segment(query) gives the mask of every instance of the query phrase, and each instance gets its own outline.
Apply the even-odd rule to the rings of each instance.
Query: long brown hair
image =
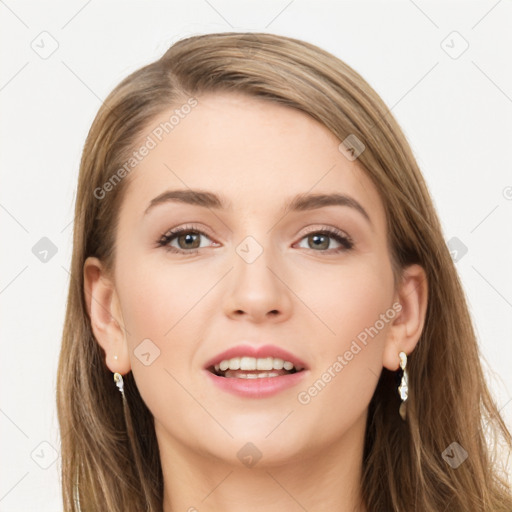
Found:
[[[204,34],[177,41],[160,59],[132,73],[113,90],[100,109],[89,132],[82,155],[76,200],[73,247],[69,291],[58,374],[58,410],[62,443],[62,486],[65,511],[162,511],[163,481],[152,416],[140,396],[130,371],[125,377],[126,400],[124,406],[104,359],[104,353],[93,336],[84,295],[83,266],[87,256],[97,256],[109,270],[114,266],[117,217],[129,176],[115,183],[100,200],[96,192],[118,172],[159,113],[207,92],[234,91],[301,110],[324,125],[343,142],[351,134],[366,146],[356,161],[374,182],[385,206],[390,250],[397,276],[406,265],[420,263],[428,278],[428,304],[423,333],[409,360],[409,394],[407,422],[399,418],[395,373],[384,369],[369,407],[363,462],[363,496],[368,511],[435,512],[512,511],[510,485],[496,458],[496,447],[501,444],[510,454],[512,438],[485,384],[475,335],[464,293],[423,178],[405,136],[386,105],[364,79],[349,66],[319,47],[296,39],[264,33],[239,33]],[[460,445],[469,454],[466,460],[455,469],[441,454]]]

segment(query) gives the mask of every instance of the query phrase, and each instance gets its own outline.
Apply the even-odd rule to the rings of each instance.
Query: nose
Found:
[[[292,291],[287,283],[291,278],[286,271],[283,271],[284,263],[270,248],[261,246],[253,238],[245,246],[242,242],[233,255],[233,270],[230,274],[229,284],[224,297],[224,311],[226,315],[234,319],[243,319],[257,323],[271,320],[275,322],[281,322],[290,317],[292,308]]]

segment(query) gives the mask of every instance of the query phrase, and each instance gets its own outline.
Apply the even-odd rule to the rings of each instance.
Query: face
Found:
[[[142,397],[153,415],[159,444],[238,463],[239,450],[251,441],[263,456],[262,461],[273,465],[344,442],[355,428],[362,432],[368,405],[382,369],[384,350],[397,309],[391,262],[387,247],[385,210],[374,186],[355,161],[349,161],[338,149],[340,142],[330,131],[304,113],[280,105],[237,94],[212,94],[198,97],[198,103],[148,154],[131,173],[121,209],[116,242],[115,291],[124,328],[129,364]],[[237,357],[255,356],[268,376],[261,378],[252,370],[236,371]],[[182,193],[181,199],[161,198],[164,192],[176,191],[209,193],[195,202]],[[229,359],[228,374],[215,375],[205,367]],[[338,195],[338,201],[304,201],[310,195]],[[279,360],[294,362],[295,373],[286,372]],[[163,113],[151,126],[167,121],[172,111]],[[246,349],[222,354],[241,345]],[[302,207],[292,201],[303,198]],[[255,359],[244,360],[250,366]]]

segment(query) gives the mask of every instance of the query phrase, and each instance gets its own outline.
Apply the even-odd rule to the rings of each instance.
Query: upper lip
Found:
[[[247,344],[241,344],[230,348],[218,354],[212,358],[205,364],[204,368],[208,369],[218,364],[222,361],[237,357],[248,356],[246,357],[263,358],[270,357],[279,358],[294,364],[295,368],[307,369],[307,365],[303,361],[293,354],[284,349],[277,346],[268,344],[259,346],[254,346]]]

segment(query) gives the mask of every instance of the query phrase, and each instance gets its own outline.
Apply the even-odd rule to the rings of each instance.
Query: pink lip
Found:
[[[214,384],[223,390],[236,395],[245,397],[260,398],[271,396],[276,394],[295,385],[303,379],[308,372],[306,364],[296,356],[281,348],[273,345],[265,345],[256,347],[246,344],[233,347],[217,355],[208,361],[204,367],[208,376]],[[228,378],[216,375],[209,370],[223,360],[244,356],[259,358],[272,357],[281,359],[293,363],[296,368],[299,367],[303,370],[295,373],[283,375],[276,377],[269,377],[252,379],[234,378]]]
[[[245,356],[257,358],[273,357],[282,359],[293,363],[295,367],[301,367],[307,369],[307,365],[298,358],[289,352],[279,347],[272,345],[264,345],[256,347],[247,344],[245,345],[238,345],[227,350],[215,356],[205,364],[204,368],[207,369],[221,362],[222,360]]]
[[[298,384],[310,371],[304,370],[292,374],[288,374],[276,377],[259,378],[253,379],[233,378],[229,378],[218,376],[205,369],[206,373],[213,383],[221,389],[232,394],[248,398],[262,398],[269,397],[294,386]]]

